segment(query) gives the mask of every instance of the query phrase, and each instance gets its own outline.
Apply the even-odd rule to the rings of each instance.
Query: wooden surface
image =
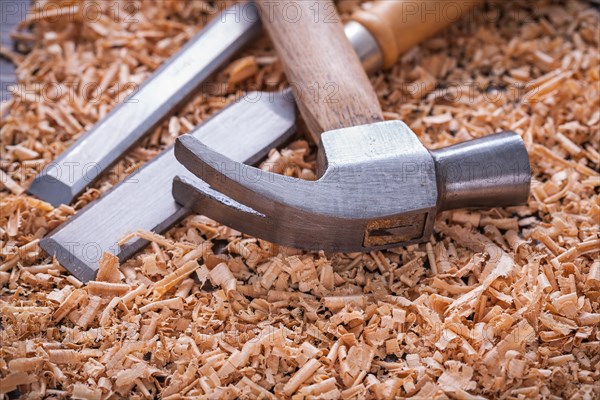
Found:
[[[499,2],[425,41],[392,68],[371,78],[387,118],[404,120],[428,148],[437,148],[510,128],[524,136],[536,175],[528,206],[445,212],[436,220],[434,240],[429,244],[363,254],[303,253],[250,238],[198,215],[191,216],[161,236],[140,234],[154,243],[119,267],[126,279],[117,283],[98,282],[81,286],[41,250],[36,239],[121,181],[136,187],[126,176],[191,128],[207,120],[241,92],[281,89],[288,86],[269,40],[259,41],[243,55],[257,65],[258,72],[232,85],[224,74],[214,78],[218,93],[194,98],[102,180],[77,199],[77,206],[55,209],[22,192],[40,168],[51,163],[81,132],[68,123],[90,124],[117,104],[118,91],[110,91],[93,101],[76,93],[75,101],[58,103],[47,95],[36,102],[21,97],[9,108],[10,118],[3,120],[0,179],[10,176],[9,187],[0,189],[0,290],[1,336],[0,391],[15,390],[4,398],[98,396],[165,398],[174,395],[186,397],[291,399],[286,394],[302,380],[294,396],[355,399],[522,398],[600,399],[598,355],[600,271],[598,233],[600,98],[599,74],[600,14],[596,2],[539,0],[535,2]],[[88,82],[78,65],[92,70],[94,78],[122,68],[129,74],[116,74],[110,85],[123,85],[135,76],[150,74],[145,64],[122,60],[164,60],[184,44],[187,31],[200,29],[201,2],[140,1],[137,22],[111,22],[113,8],[100,20],[107,36],[80,35],[87,25],[81,19],[68,19],[59,43],[76,42],[74,53],[52,54],[52,38],[37,37],[32,52],[25,56],[24,78],[50,87],[59,75],[79,86]],[[314,180],[315,150],[302,140],[271,153],[262,168]],[[97,43],[117,43],[131,36],[131,45],[96,53]],[[57,26],[47,19],[30,24],[36,32],[50,32]],[[185,277],[180,269],[191,260],[198,260],[198,272]],[[346,18],[357,8],[354,2],[340,1],[339,8]],[[128,285],[128,294],[98,296],[101,285],[119,292]],[[74,243],[93,252],[95,246],[77,238]],[[219,385],[205,379],[218,370]],[[323,363],[315,373],[311,358]],[[8,382],[30,382],[11,389]],[[66,68],[74,58],[77,68]],[[176,285],[164,294],[168,282]]]
[[[396,0],[394,1],[381,1],[375,2],[367,8],[354,13],[353,19],[365,26],[376,39],[382,51],[384,60],[384,68],[388,68],[394,65],[398,56],[426,38],[443,29],[463,16],[474,6],[483,0],[462,0],[450,3],[444,0],[433,1]]]
[[[319,135],[326,131],[352,126],[367,124],[383,120],[382,112],[376,94],[357,57],[345,35],[334,6],[330,1],[308,2],[301,2],[286,0],[275,3],[265,0],[261,0],[257,2],[261,11],[262,19],[268,31],[283,65],[288,80],[293,90],[302,115],[314,139],[318,142]],[[317,14],[315,6],[320,7]]]

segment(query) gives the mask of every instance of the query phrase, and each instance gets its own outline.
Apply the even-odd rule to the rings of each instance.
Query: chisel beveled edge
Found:
[[[252,2],[233,5],[215,18],[180,50],[160,67],[135,91],[73,144],[37,176],[28,189],[29,193],[56,206],[70,203],[105,171],[130,149],[133,145],[159,125],[163,120],[194,94],[204,81],[235,53],[259,35],[262,27],[256,8]]]
[[[178,162],[174,156],[173,147],[170,147],[102,196],[78,212],[74,217],[41,240],[40,247],[83,282],[94,279],[103,252],[113,253],[123,262],[149,243],[145,240],[135,237],[121,247],[116,243],[133,231],[129,229],[163,232],[189,214],[189,210],[176,203],[171,194],[172,181],[176,175],[184,176],[199,184],[203,183]],[[292,94],[287,90],[280,92],[251,92],[218,113],[194,130],[191,134],[218,151],[234,159],[250,164],[255,164],[267,154],[270,149],[282,144],[296,131],[296,109]]]

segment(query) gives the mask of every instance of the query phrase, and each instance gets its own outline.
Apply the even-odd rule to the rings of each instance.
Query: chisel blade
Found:
[[[175,176],[183,176],[198,185],[205,184],[176,161],[172,147],[167,149],[101,197],[87,206],[74,217],[41,240],[40,246],[79,279],[84,282],[94,279],[98,268],[98,262],[105,251],[117,255],[122,262],[149,243],[136,237],[121,246],[117,244],[123,237],[138,230],[148,230],[162,232],[189,214],[189,210],[176,203],[172,196],[172,182]],[[219,152],[237,161],[254,164],[264,157],[270,149],[279,145],[288,139],[296,128],[296,110],[291,90],[273,93],[259,92],[249,93],[217,114],[194,130],[191,134]]]
[[[217,16],[198,34],[156,71],[137,89],[125,99],[54,161],[47,166],[34,180],[28,190],[29,193],[56,206],[70,203],[139,140],[151,131],[190,97],[212,73],[237,51],[259,35],[261,24],[256,7],[250,2],[237,4],[227,9]]]

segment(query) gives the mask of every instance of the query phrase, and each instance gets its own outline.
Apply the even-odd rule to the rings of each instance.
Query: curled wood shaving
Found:
[[[11,191],[14,195],[19,195],[25,192],[25,189],[22,187],[16,182],[8,175],[2,170],[0,168],[0,184],[5,188]]]
[[[88,283],[87,288],[88,292],[92,295],[104,297],[108,297],[112,298],[116,296],[120,296],[128,292],[130,288],[130,286],[126,284],[118,283],[101,282],[97,281],[92,281]]]
[[[258,67],[256,59],[254,56],[248,56],[237,60],[230,64],[225,71],[228,76],[228,84],[233,85],[239,83],[255,75],[258,71]]]
[[[179,284],[199,267],[198,261],[192,260],[194,261],[189,261],[179,268],[155,284],[153,290],[155,300],[156,299],[160,298],[172,288]]]
[[[93,388],[81,383],[78,383],[73,386],[72,392],[72,396],[74,399],[93,400],[100,400],[102,397],[102,390],[99,388]]]
[[[319,361],[315,359],[311,359],[295,373],[292,377],[286,384],[283,388],[283,393],[288,396],[290,396],[295,393],[299,386],[313,375],[321,365]]]
[[[212,282],[216,285],[222,286],[226,293],[236,290],[237,285],[236,280],[226,263],[220,263],[210,271],[209,276]]]
[[[37,377],[33,374],[28,374],[24,372],[12,372],[0,379],[0,393],[7,393],[16,390],[18,386],[30,384],[36,381]]]
[[[54,318],[58,321],[62,320],[69,312],[79,305],[80,300],[81,300],[86,296],[82,290],[75,290],[67,296],[67,297],[54,312]]]
[[[121,278],[121,274],[119,270],[119,262],[117,257],[107,252],[102,255],[102,257],[99,262],[99,267],[96,279],[98,281],[110,282],[115,283],[120,282]]]

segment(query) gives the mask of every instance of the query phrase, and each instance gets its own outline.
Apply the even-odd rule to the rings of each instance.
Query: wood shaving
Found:
[[[255,75],[258,71],[258,65],[255,56],[248,56],[237,60],[231,63],[225,72],[228,76],[228,81],[229,85],[234,85],[239,83]]]
[[[119,262],[117,257],[109,253],[104,253],[101,258],[99,262],[99,268],[97,273],[96,280],[102,282],[108,282],[115,283],[120,282],[121,278],[121,274],[119,270]]]
[[[516,130],[527,145],[534,174],[530,199],[525,206],[496,209],[447,211],[438,216],[430,243],[368,253],[334,254],[301,252],[249,237],[199,215],[190,216],[163,235],[141,230],[121,239],[121,245],[138,236],[151,244],[126,263],[104,254],[97,280],[84,285],[39,249],[38,241],[175,140],[249,90],[279,90],[288,86],[277,56],[264,36],[223,67],[184,108],[169,118],[72,204],[55,208],[24,193],[34,176],[123,99],[126,84],[139,84],[231,1],[37,2],[14,37],[33,46],[27,55],[9,54],[19,63],[14,97],[2,105],[0,180],[0,307],[2,344],[0,348],[0,397],[106,399],[110,398],[425,399],[537,398],[600,399],[600,195],[598,136],[600,132],[600,12],[588,1],[495,2],[407,52],[392,69],[371,76],[387,119],[403,119],[428,148],[437,148],[503,130]],[[300,133],[284,148],[271,150],[261,169],[296,177],[315,180],[316,148]],[[363,1],[347,0],[336,3],[344,21]],[[93,99],[86,89],[91,83],[101,88],[101,96]],[[94,6],[98,18],[80,18]]]

